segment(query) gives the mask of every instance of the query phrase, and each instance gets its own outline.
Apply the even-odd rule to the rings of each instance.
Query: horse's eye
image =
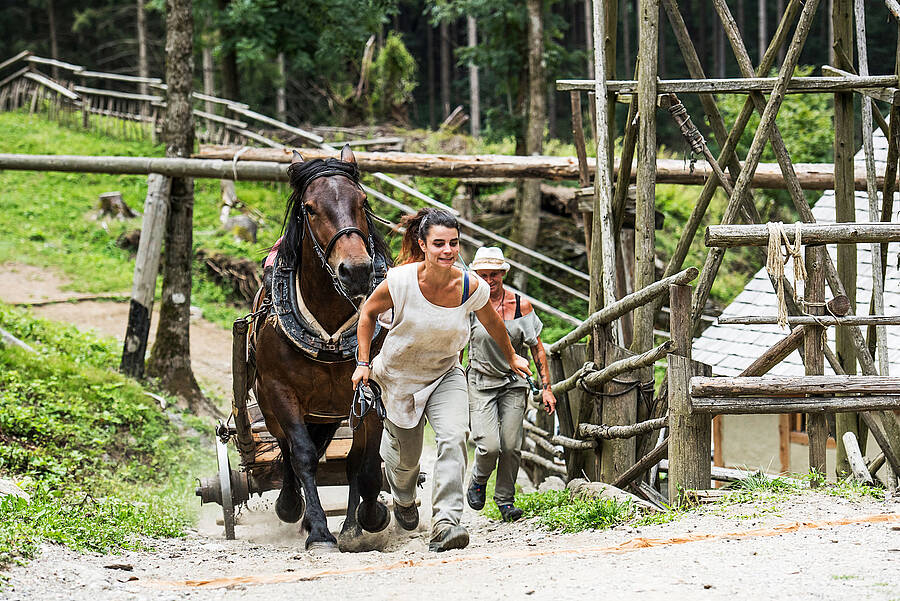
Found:
[[[310,204],[306,204],[305,207],[305,211],[310,215],[316,215],[316,211],[315,210]]]

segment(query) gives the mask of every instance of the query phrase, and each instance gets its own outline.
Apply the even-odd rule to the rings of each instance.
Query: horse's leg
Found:
[[[359,494],[362,499],[357,511],[357,518],[361,527],[370,532],[378,532],[387,527],[390,521],[389,513],[386,506],[377,500],[382,487],[383,479],[381,465],[380,447],[383,425],[380,419],[370,413],[362,428],[364,443],[361,450],[361,462],[356,472]]]
[[[304,514],[304,501],[292,466],[290,449],[287,440],[279,438],[278,443],[282,453],[282,466],[283,472],[282,487],[275,505],[276,514],[280,520],[289,523],[296,523]]]
[[[306,509],[303,523],[309,533],[306,542],[306,549],[316,548],[323,549],[336,547],[336,540],[328,529],[326,517],[318,495],[315,478],[319,455],[315,444],[305,424],[303,422],[291,424],[290,428],[285,428],[290,448],[290,458],[294,473],[302,488],[306,502]]]
[[[364,530],[375,533],[384,530],[390,523],[390,516],[386,506],[378,501],[382,481],[381,470],[381,460],[379,452],[382,428],[381,421],[373,414],[366,418],[361,428],[354,433],[353,445],[347,459],[347,474],[349,486],[347,512],[343,527],[338,538],[339,547],[342,551],[359,552],[369,551],[383,547],[384,541],[378,538],[364,537]]]

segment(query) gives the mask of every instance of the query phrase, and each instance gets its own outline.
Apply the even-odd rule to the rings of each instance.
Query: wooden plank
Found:
[[[753,92],[770,93],[775,89],[778,77],[751,77],[718,79],[714,78],[695,79],[658,80],[658,94],[673,93],[740,94]],[[898,87],[898,79],[895,75],[863,76],[847,75],[843,77],[792,77],[787,84],[785,93],[832,93],[836,91],[852,91],[856,89]],[[622,95],[639,94],[637,80],[609,80],[607,84],[609,92]],[[592,90],[595,84],[595,80],[582,80],[562,79],[555,82],[558,91],[579,91]]]
[[[338,459],[344,459],[349,455],[353,442],[353,438],[348,439],[333,439],[326,449],[325,454],[326,461],[332,461]]]
[[[593,406],[593,399],[587,396],[582,389],[575,387],[566,393],[571,421],[571,433],[562,432],[567,436],[574,436],[574,426],[581,421],[586,421],[585,412],[588,419]],[[556,356],[560,359],[565,374],[574,374],[584,365],[586,358],[586,344],[574,344],[563,349],[561,353],[547,356],[551,364]],[[593,451],[577,451],[566,461],[568,478],[581,477],[583,468],[588,457],[593,455]],[[563,421],[560,414],[561,429]]]
[[[825,281],[823,265],[826,249],[822,246],[805,246],[807,278],[805,294],[808,305],[807,310],[812,315],[824,315],[824,306],[819,306],[819,303],[824,303],[825,289]],[[826,472],[826,445],[829,433],[825,417],[822,413],[807,411],[807,432],[809,436],[809,459],[810,471],[824,476]],[[824,372],[824,328],[817,326],[810,326],[805,329],[804,342],[804,359],[806,377],[821,376]],[[811,485],[816,487],[816,481],[812,480]]]
[[[164,99],[158,96],[101,89],[78,85],[74,85],[73,90],[79,93],[88,95],[131,100],[147,102],[162,103]]]
[[[858,93],[871,99],[882,101],[892,105],[896,105],[900,104],[900,89],[891,86],[880,88],[857,88],[851,91]],[[822,73],[829,76],[845,77],[855,75],[851,70],[846,70],[828,65],[822,65]]]
[[[610,379],[604,386],[604,391],[608,396],[602,396],[601,423],[612,426],[632,426],[637,420],[638,391],[632,384],[614,382]],[[600,452],[600,482],[612,482],[635,463],[636,441],[634,437],[610,438],[601,439]],[[625,362],[635,358],[633,354],[615,344],[607,343],[606,362]],[[634,370],[629,370],[632,380],[640,375]]]
[[[143,378],[144,362],[147,346],[157,276],[168,208],[171,179],[159,174],[150,174],[148,178],[148,191],[144,206],[141,234],[135,264],[132,292],[122,357],[119,370],[133,378]]]
[[[860,411],[876,411],[892,409],[900,409],[900,395],[872,395],[852,397],[813,396],[799,397],[756,396],[702,397],[693,397],[691,409],[694,414],[765,414],[806,413],[819,416],[829,413]]]
[[[0,62],[0,71],[13,64],[19,61],[28,57],[32,54],[30,50],[24,50],[10,58]]]
[[[34,81],[51,90],[74,101],[79,100],[79,96],[65,87],[60,85],[51,79],[33,71],[29,71],[22,76],[33,81]]]
[[[88,70],[83,70],[78,72],[79,77],[100,79],[133,83],[161,84],[162,80],[158,78],[149,78],[119,74],[108,73]]]
[[[796,229],[800,226],[802,245],[826,244],[853,244],[874,242],[885,243],[900,241],[900,224],[894,223],[852,223],[814,224],[784,224],[784,232],[792,242],[795,238]],[[769,237],[767,224],[737,225],[726,224],[710,226],[706,229],[705,244],[710,247],[728,248],[742,246],[767,246]],[[851,299],[851,307],[855,306]]]
[[[855,479],[860,483],[872,485],[874,482],[860,450],[856,435],[852,432],[847,432],[842,435],[842,440],[847,456],[850,468]]]

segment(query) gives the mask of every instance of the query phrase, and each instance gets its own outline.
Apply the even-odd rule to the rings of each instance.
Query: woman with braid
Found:
[[[470,423],[476,451],[471,481],[466,494],[469,506],[478,511],[484,507],[486,483],[496,466],[497,473],[494,497],[504,521],[514,521],[522,517],[522,510],[514,506],[515,484],[520,464],[524,414],[531,389],[528,382],[505,364],[501,350],[479,321],[471,320],[471,333],[468,374]],[[490,286],[490,304],[502,320],[516,353],[524,356],[526,346],[530,349],[542,383],[542,405],[549,414],[555,412],[556,400],[550,388],[550,377],[544,348],[540,336],[543,326],[529,301],[516,293],[509,292],[503,285],[503,278],[511,266],[505,261],[501,248],[483,247],[478,249],[470,267]]]
[[[455,266],[459,252],[459,228],[456,218],[447,211],[428,208],[404,220],[405,230],[399,266],[389,270],[386,278],[363,304],[357,330],[359,344],[357,368],[352,377],[354,388],[372,378],[381,386],[386,414],[381,452],[393,498],[395,520],[405,530],[415,530],[420,520],[415,502],[425,419],[435,431],[437,454],[433,472],[431,551],[441,551],[467,546],[470,537],[460,522],[463,510],[467,455],[466,442],[469,431],[469,405],[466,379],[457,357],[469,340],[470,318],[472,312],[495,343],[507,371],[529,377],[528,360],[516,354],[497,311],[490,305],[488,285],[476,276]],[[380,353],[370,362],[370,343],[378,316],[392,310],[393,317]]]

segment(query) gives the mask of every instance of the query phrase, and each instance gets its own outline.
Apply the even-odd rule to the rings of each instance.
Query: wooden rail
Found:
[[[874,325],[900,325],[900,316],[877,315],[863,316],[847,316],[843,317],[837,316],[823,315],[821,316],[788,316],[787,321],[789,325],[847,326]],[[720,316],[717,321],[719,325],[733,324],[746,325],[756,324],[765,325],[778,323],[778,316],[744,316],[724,317]]]
[[[660,80],[657,84],[658,94],[675,93],[723,93],[732,94],[756,92],[771,93],[775,87],[778,78],[771,77],[762,78],[694,79]],[[899,84],[897,76],[891,75],[882,76],[806,77],[792,77],[787,84],[787,93],[833,93],[839,91],[851,91],[862,88],[874,88],[895,87]],[[592,92],[595,84],[594,80],[568,80],[557,80],[557,90],[562,91],[583,90]],[[633,94],[637,92],[637,80],[611,80],[606,83],[609,92],[619,94]]]
[[[900,409],[900,395],[872,395],[853,397],[810,396],[806,397],[777,397],[773,396],[759,397],[691,397],[691,412],[699,414],[772,414],[805,413],[809,414],[891,410]]]
[[[807,245],[840,243],[845,244],[876,242],[900,242],[900,223],[858,223],[810,224],[804,223],[799,226],[801,230],[801,243]],[[754,224],[752,225],[720,225],[710,226],[706,229],[705,240],[706,247],[715,247],[728,248],[742,246],[767,246],[769,239],[768,225],[764,224]],[[784,232],[793,245],[797,224],[784,224]]]
[[[763,378],[753,377],[720,377],[710,378],[696,377],[691,379],[690,395],[696,397],[755,396],[789,397],[803,395],[858,394],[900,394],[900,377],[882,376],[776,376]]]

